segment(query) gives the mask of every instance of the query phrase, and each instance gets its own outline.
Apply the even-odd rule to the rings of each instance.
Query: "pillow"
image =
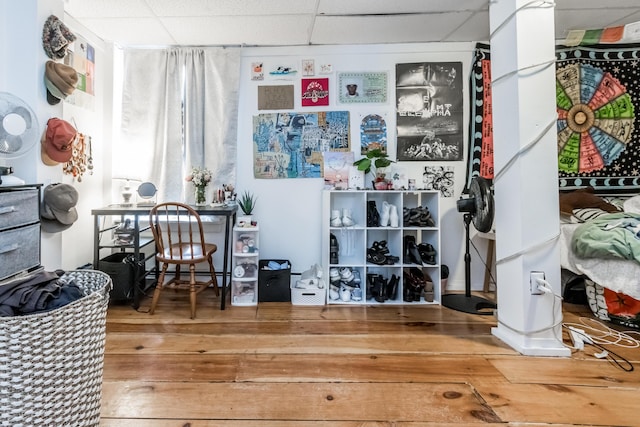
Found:
[[[560,213],[572,216],[574,209],[585,208],[597,208],[610,213],[621,211],[615,206],[607,202],[600,197],[595,195],[593,187],[586,187],[573,191],[559,194]]]
[[[579,208],[573,210],[572,222],[577,223],[587,222],[588,221],[600,217],[601,215],[608,214],[608,212],[602,209],[598,208]]]
[[[640,196],[633,196],[626,200],[623,205],[625,213],[626,212],[635,213],[639,213],[640,215]]]

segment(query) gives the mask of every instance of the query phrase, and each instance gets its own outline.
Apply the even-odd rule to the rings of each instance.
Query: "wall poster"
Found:
[[[328,111],[326,112],[285,112],[260,114],[253,117],[254,165],[254,177],[260,179],[311,178],[321,178],[323,174],[323,152],[330,151],[351,151],[349,136],[349,111]]]
[[[462,159],[463,129],[462,62],[433,62],[425,63],[396,64],[397,161],[423,161],[427,160],[440,161],[454,161]]]
[[[338,74],[338,99],[340,103],[387,103],[387,86],[388,76],[386,72],[343,72]]]

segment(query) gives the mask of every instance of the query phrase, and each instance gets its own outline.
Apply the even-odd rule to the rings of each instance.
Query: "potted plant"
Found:
[[[377,189],[387,189],[388,185],[388,180],[385,179],[385,173],[381,170],[391,165],[394,161],[390,160],[387,153],[380,148],[375,148],[367,152],[366,156],[354,162],[353,165],[357,167],[358,170],[362,171],[366,174],[371,173],[374,178],[372,181],[373,187]]]
[[[253,211],[255,209],[257,198],[254,194],[248,191],[244,191],[244,193],[238,198],[237,203],[240,208],[244,214],[244,216],[238,216],[238,223],[244,222],[245,225],[250,225]]]

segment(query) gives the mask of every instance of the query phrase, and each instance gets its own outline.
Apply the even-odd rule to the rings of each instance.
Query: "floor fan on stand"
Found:
[[[494,201],[488,181],[481,177],[477,177],[472,180],[469,191],[469,197],[457,201],[457,211],[464,213],[464,219],[466,239],[465,244],[465,294],[446,294],[442,296],[442,305],[448,308],[472,314],[487,315],[493,314],[493,310],[497,307],[495,303],[482,297],[476,296],[471,294],[471,276],[470,235],[469,227],[472,221],[477,230],[481,232],[487,232],[491,230],[495,211],[494,208]]]

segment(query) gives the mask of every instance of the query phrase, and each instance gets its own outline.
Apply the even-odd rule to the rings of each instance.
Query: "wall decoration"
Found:
[[[453,197],[454,191],[454,168],[450,166],[425,166],[422,180],[424,189],[440,191],[442,197]]]
[[[77,35],[76,40],[68,46],[67,54],[64,59],[65,64],[74,68],[78,74],[78,82],[75,91],[65,99],[66,102],[92,110],[94,110],[96,78],[95,73],[95,49],[82,35]]]
[[[325,188],[341,189],[345,190],[349,188],[349,182],[350,170],[354,161],[354,152],[347,152],[325,151],[323,154],[324,163],[323,170],[325,184]]]
[[[302,60],[302,75],[305,76],[311,76],[315,75],[315,63],[313,59],[305,59],[307,60]]]
[[[251,65],[251,80],[257,81],[261,81],[264,80],[263,62],[253,62]]]
[[[344,72],[338,74],[338,99],[340,103],[383,103],[387,102],[387,86],[388,76],[386,72]]]
[[[270,86],[258,86],[258,110],[291,109],[294,107],[294,85],[272,85]]]
[[[330,74],[333,72],[333,68],[332,64],[321,64],[320,67],[319,74]]]
[[[407,168],[394,162],[389,168],[390,172],[390,176],[393,187],[393,189],[398,190],[408,189],[408,179]]]
[[[397,161],[419,160],[450,161],[462,159],[462,133],[463,110],[462,87],[462,62],[435,62],[427,63],[396,64]]]
[[[329,105],[329,78],[318,78],[316,79],[301,79],[301,100],[302,106],[325,106]]]
[[[269,72],[270,76],[277,79],[290,80],[298,73],[294,66],[289,66],[281,65],[276,67],[276,68]]]
[[[556,48],[556,99],[558,115],[557,127],[558,135],[558,166],[559,186],[561,190],[572,190],[591,185],[600,194],[635,193],[640,190],[640,136],[635,123],[635,114],[640,104],[640,46],[626,46],[598,45],[586,47],[572,47],[560,46]],[[472,103],[471,138],[467,176],[467,188],[475,175],[494,179],[490,92],[486,90],[490,80],[490,50],[487,44],[477,44],[475,54],[475,60],[472,65],[471,84]]]
[[[276,179],[289,178],[322,178],[322,152],[331,151],[351,151],[349,136],[349,111],[329,111],[312,113],[304,112],[289,112],[260,114],[253,117],[254,163],[254,178]]]
[[[383,115],[375,114],[368,114],[362,118],[360,126],[361,155],[365,155],[369,150],[380,149],[385,153],[387,152],[387,128],[386,121],[383,117]]]
[[[619,26],[598,29],[578,30],[569,30],[564,43],[565,46],[592,45],[600,43],[631,43],[640,41],[640,21]]]

